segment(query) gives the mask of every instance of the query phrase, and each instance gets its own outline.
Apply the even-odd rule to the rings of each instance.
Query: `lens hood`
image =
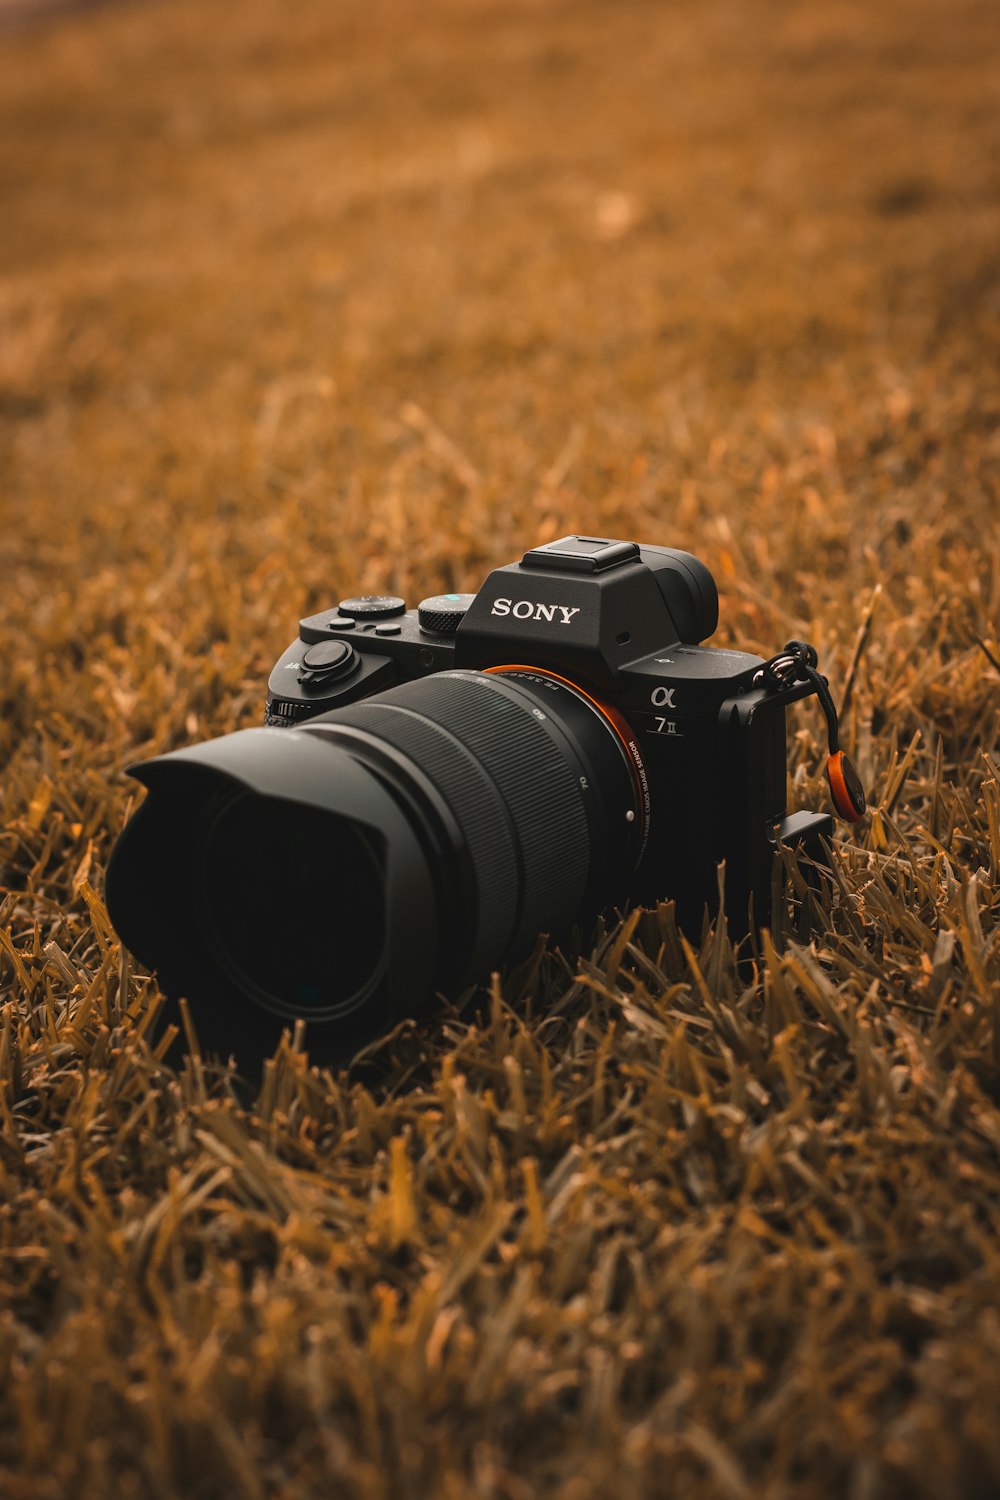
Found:
[[[438,915],[429,856],[389,787],[344,747],[306,729],[252,728],[136,764],[129,771],[149,788],[147,797],[120,837],[108,866],[107,898],[112,920],[129,949],[156,971],[166,995],[192,999],[199,1037],[208,1050],[241,1056],[267,1056],[294,1014],[311,1015],[318,1025],[336,1018],[336,1042],[352,1049],[419,1007],[433,983],[439,948]],[[247,855],[232,872],[241,905],[255,912],[260,930],[249,932],[254,948],[243,956],[239,977],[220,949],[219,924],[209,908],[219,893],[205,889],[206,841],[221,809],[228,809],[227,818]],[[307,964],[322,974],[339,1002],[325,1008],[302,1004],[300,993],[282,993],[282,980],[251,988],[258,956],[273,953],[291,976]],[[290,850],[281,830],[295,823],[308,829],[308,850]],[[353,975],[345,990],[337,975]]]

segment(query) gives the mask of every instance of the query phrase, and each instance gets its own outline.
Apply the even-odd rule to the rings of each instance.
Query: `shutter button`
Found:
[[[332,639],[310,646],[302,657],[299,678],[305,681],[320,681],[347,675],[357,664],[357,654],[348,642],[340,639]]]

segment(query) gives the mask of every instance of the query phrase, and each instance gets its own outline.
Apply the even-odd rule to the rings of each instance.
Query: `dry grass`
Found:
[[[268,0],[214,14],[182,1],[69,15],[0,36],[0,537],[0,987],[0,1493],[15,1500],[94,1496],[595,1500],[599,1497],[979,1497],[1000,1491],[1000,1033],[1000,869],[998,468],[1000,464],[1000,133],[996,15],[989,3],[530,3]],[[132,757],[258,721],[266,671],[302,614],[357,587],[419,594],[476,582],[529,543],[577,528],[684,545],[708,561],[724,589],[721,636],[767,653],[793,634],[813,638],[836,684],[852,681],[846,729],[877,811],[841,843],[811,942],[791,922],[754,975],[737,973],[724,932],[685,947],[666,906],[496,984],[478,1020],[430,1016],[337,1078],[315,1072],[289,1042],[250,1109],[200,1060],[172,1076],[146,1042],[157,991],[121,954],[101,904],[103,864],[132,794],[119,769]],[[820,716],[801,709],[791,750],[793,802],[822,806]]]

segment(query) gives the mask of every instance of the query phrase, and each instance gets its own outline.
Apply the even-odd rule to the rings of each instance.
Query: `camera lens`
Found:
[[[572,684],[545,671],[512,667],[488,672],[446,672],[390,690],[364,702],[320,716],[300,731],[340,746],[366,764],[394,790],[431,867],[443,937],[437,972],[439,988],[457,989],[528,950],[540,932],[561,937],[577,921],[621,895],[642,851],[648,810],[641,759],[627,724]]]
[[[372,835],[344,820],[295,803],[238,791],[220,794],[216,809],[209,812],[198,869],[199,887],[198,912],[207,941],[226,971],[252,1000],[278,1015],[328,1021],[358,1006],[380,977],[384,945],[383,866]]]
[[[536,668],[513,667],[437,673],[292,727],[247,730],[154,760],[134,769],[150,793],[117,844],[108,872],[108,908],[127,946],[155,969],[168,996],[188,996],[201,1042],[253,1071],[292,1017],[306,1018],[314,1057],[354,1048],[421,1007],[438,990],[454,995],[530,949],[540,932],[556,937],[624,895],[643,849],[649,813],[644,767],[630,730],[616,714],[570,682]]]

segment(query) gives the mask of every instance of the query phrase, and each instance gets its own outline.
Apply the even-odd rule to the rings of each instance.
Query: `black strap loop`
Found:
[[[866,802],[863,785],[855,769],[840,748],[838,713],[826,678],[818,670],[818,655],[811,643],[794,640],[787,643],[783,650],[764,664],[755,675],[754,681],[766,683],[774,692],[788,691],[797,683],[809,683],[819,699],[827,724],[829,748],[827,775],[834,803],[840,815],[850,822],[857,822],[865,814]]]
[[[839,722],[837,710],[828,686],[828,680],[818,672],[818,655],[812,643],[794,640],[787,643],[783,650],[766,662],[757,675],[777,691],[786,690],[796,682],[807,681],[811,683],[819,699],[827,724],[830,755],[839,752]]]

